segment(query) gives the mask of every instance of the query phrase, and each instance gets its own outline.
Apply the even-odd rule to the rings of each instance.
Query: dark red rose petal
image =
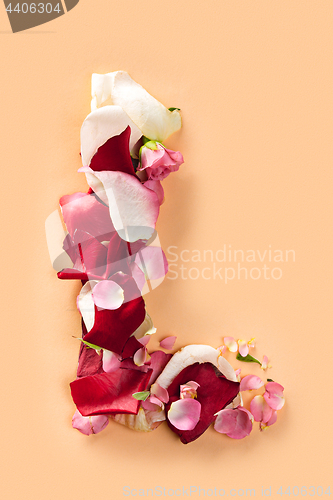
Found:
[[[145,304],[141,296],[137,298],[122,304],[121,307],[115,310],[98,310],[95,305],[95,320],[93,328],[85,335],[85,340],[91,343],[121,355],[127,340],[140,325],[144,321],[145,315]]]
[[[130,336],[126,343],[122,352],[122,357],[124,360],[128,358],[133,357],[135,353],[138,349],[142,348],[142,344],[133,336]]]
[[[190,381],[196,381],[200,386],[197,391],[197,399],[201,404],[201,413],[199,422],[193,430],[189,431],[178,430],[167,420],[169,426],[180,438],[183,443],[186,444],[198,438],[211,424],[215,419],[215,414],[229,404],[235,398],[239,391],[239,383],[230,381],[223,376],[220,372],[216,373],[217,369],[210,363],[195,363],[181,371],[168,388],[170,399],[166,407],[166,416],[172,402],[180,399],[180,386]]]
[[[96,153],[93,157],[89,165],[92,170],[97,171],[120,171],[128,174],[135,175],[135,171],[131,159],[129,147],[129,143],[131,131],[129,125],[122,133],[109,139],[106,143],[99,147]]]
[[[140,402],[133,398],[132,394],[146,390],[151,373],[150,371],[146,373],[135,370],[121,368],[116,371],[111,373],[105,373],[79,378],[74,381],[70,384],[72,396],[78,410],[84,416],[88,416],[101,414],[126,413],[137,414],[140,406]]]
[[[98,354],[95,349],[89,348],[81,342],[81,346],[80,350],[78,366],[77,373],[77,377],[79,378],[97,374],[99,373],[103,373],[102,360],[102,353]]]

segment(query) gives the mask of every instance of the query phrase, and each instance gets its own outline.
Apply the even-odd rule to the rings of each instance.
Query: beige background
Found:
[[[208,0],[204,2],[186,0],[146,2],[129,0],[89,2],[82,0],[70,13],[31,31],[11,35],[4,8],[0,8],[1,80],[1,279],[1,499],[123,499],[123,488],[190,487],[236,489],[256,488],[256,497],[261,496],[261,487],[271,487],[273,499],[279,487],[298,486],[322,486],[326,490],[331,481],[332,413],[331,261],[332,243],[331,223],[333,74],[333,3],[325,0]],[[273,367],[267,375],[285,385],[287,401],[276,425],[262,434],[255,430],[249,438],[236,442],[209,429],[198,441],[184,447],[165,425],[149,435],[140,435],[111,422],[104,433],[87,438],[70,427],[74,409],[68,385],[75,375],[79,345],[71,336],[80,334],[79,317],[74,305],[79,283],[58,281],[51,267],[44,235],[44,221],[57,206],[59,196],[87,188],[83,176],[79,174],[79,129],[89,109],[91,73],[124,69],[165,104],[182,108],[183,130],[167,141],[168,147],[181,150],[186,161],[177,175],[172,175],[164,182],[166,199],[157,225],[164,249],[173,244],[180,249],[219,249],[228,244],[234,249],[294,249],[296,260],[279,265],[283,272],[281,280],[234,280],[227,284],[220,280],[167,280],[147,298],[147,306],[158,329],[157,340],[172,333],[178,336],[177,348],[189,343],[206,343],[218,347],[224,335],[257,339],[256,355],[269,354]]]

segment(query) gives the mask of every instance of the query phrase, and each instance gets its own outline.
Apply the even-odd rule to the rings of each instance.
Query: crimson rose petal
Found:
[[[137,414],[141,402],[133,398],[132,394],[143,391],[146,389],[151,374],[150,370],[146,373],[135,370],[121,368],[111,373],[105,373],[79,378],[74,381],[70,384],[73,399],[80,413],[84,416],[118,413],[126,413]]]
[[[170,408],[172,402],[179,400],[180,396],[180,385],[186,384],[189,380],[194,381],[199,384],[197,391],[197,399],[201,404],[201,411],[200,420],[193,430],[181,430],[177,429],[167,420],[169,426],[174,432],[178,434],[182,442],[186,444],[198,438],[209,426],[215,419],[215,414],[229,404],[235,398],[239,391],[239,383],[228,380],[210,363],[196,363],[189,366],[183,370],[177,375],[168,388],[170,399],[166,406],[166,416]]]
[[[90,164],[90,168],[95,171],[119,171],[133,175],[135,175],[134,167],[131,160],[130,153],[129,143],[131,132],[129,125],[121,134],[112,137],[106,141],[103,145],[99,147],[96,153],[91,160]]]

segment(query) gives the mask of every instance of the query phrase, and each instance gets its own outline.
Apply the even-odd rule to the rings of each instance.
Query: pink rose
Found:
[[[141,148],[141,152],[140,165],[138,170],[141,171],[145,170],[147,172],[148,180],[160,181],[167,177],[172,172],[177,171],[184,160],[182,154],[179,152],[167,149],[159,143],[151,141]]]

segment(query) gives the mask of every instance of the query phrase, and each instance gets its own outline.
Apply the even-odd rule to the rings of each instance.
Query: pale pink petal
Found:
[[[223,356],[223,354],[227,351],[227,347],[224,345],[217,348],[217,349],[219,352],[219,356]]]
[[[240,368],[236,370],[235,369],[235,374],[237,378],[237,381],[241,382],[240,381],[240,376],[241,370]]]
[[[201,404],[195,399],[181,399],[176,401],[172,403],[168,412],[168,418],[171,424],[175,427],[180,430],[193,430],[199,421],[201,412]]]
[[[251,348],[254,348],[255,346],[255,338],[253,338],[248,342],[248,346]]]
[[[240,391],[253,390],[254,390],[258,389],[264,385],[264,383],[260,377],[253,375],[247,375],[241,380],[240,387]]]
[[[87,181],[89,185],[94,191],[109,207],[110,216],[113,224],[117,232],[121,238],[129,242],[134,242],[140,239],[149,239],[152,235],[154,231],[159,212],[159,202],[157,196],[154,191],[143,186],[139,180],[135,176],[125,173],[117,171],[107,171],[95,172],[88,167],[83,167],[78,170],[87,174]]]
[[[122,288],[118,284],[113,281],[109,280],[104,280],[97,283],[93,289],[92,294],[95,305],[103,309],[115,310],[119,308],[123,304],[124,300],[124,292]]]
[[[283,393],[284,389],[283,386],[275,382],[268,382],[266,385],[266,391],[264,395],[264,398],[268,405],[274,410],[279,410],[284,406],[285,400]]]
[[[77,429],[82,433],[86,435],[96,434],[100,432],[105,429],[109,422],[107,415],[101,415],[85,417],[81,415],[81,414],[77,409],[72,419],[72,424],[73,428]]]
[[[224,343],[230,352],[237,352],[238,348],[237,343],[233,337],[224,337]]]
[[[271,365],[267,362],[269,361],[267,356],[265,355],[264,354],[263,359],[261,366],[262,369],[265,370],[268,368],[271,368]]]
[[[134,363],[138,366],[143,366],[150,358],[150,357],[145,346],[136,351],[133,358]]]
[[[149,397],[151,403],[161,407],[164,407],[163,402],[156,396],[152,394],[151,393],[150,399]]]
[[[240,355],[244,357],[246,357],[247,356],[249,352],[249,348],[248,344],[245,340],[239,339],[238,341],[239,351]]]
[[[278,411],[274,410],[271,417],[268,421],[266,425],[269,426],[273,425],[277,420],[277,412]]]
[[[134,260],[130,265],[131,271],[132,276],[135,281],[141,293],[143,289],[146,282],[145,274],[144,273],[135,262]]]
[[[144,182],[144,186],[149,189],[153,190],[156,194],[158,198],[160,206],[163,203],[164,199],[164,190],[160,181],[158,180],[146,180],[148,181]]]
[[[263,422],[266,423],[271,418],[272,414],[272,410],[261,395],[256,395],[253,399],[250,404],[250,409],[255,421],[259,422]]]
[[[161,387],[158,383],[154,383],[151,387],[151,394],[157,397],[158,399],[164,403],[167,403],[169,400],[169,395],[167,390],[166,389]]]
[[[147,346],[148,342],[149,343],[151,336],[149,335],[145,335],[145,336],[139,339],[137,339],[143,346]]]
[[[174,346],[175,342],[177,338],[176,336],[170,336],[165,338],[161,341],[160,342],[160,347],[167,350],[172,350]]]
[[[219,432],[225,434],[231,438],[236,439],[241,439],[249,435],[252,430],[252,425],[251,414],[242,407],[240,407],[233,409],[227,409],[221,410],[218,414],[214,425],[214,429]]]
[[[144,273],[146,280],[156,280],[165,276],[168,270],[168,265],[167,260],[163,251],[160,247],[149,246],[145,247],[138,251],[135,257],[135,262],[140,269]]]
[[[142,401],[142,407],[147,411],[161,411],[164,407],[163,403],[157,398],[153,396],[151,396],[144,401]]]
[[[108,373],[118,370],[121,364],[121,362],[118,356],[114,353],[110,351],[103,349],[103,357],[102,361],[103,365],[103,370]]]
[[[180,385],[180,397],[181,399],[190,398],[196,398],[197,396],[197,390],[200,386],[199,384],[194,381],[190,381],[184,385]]]

